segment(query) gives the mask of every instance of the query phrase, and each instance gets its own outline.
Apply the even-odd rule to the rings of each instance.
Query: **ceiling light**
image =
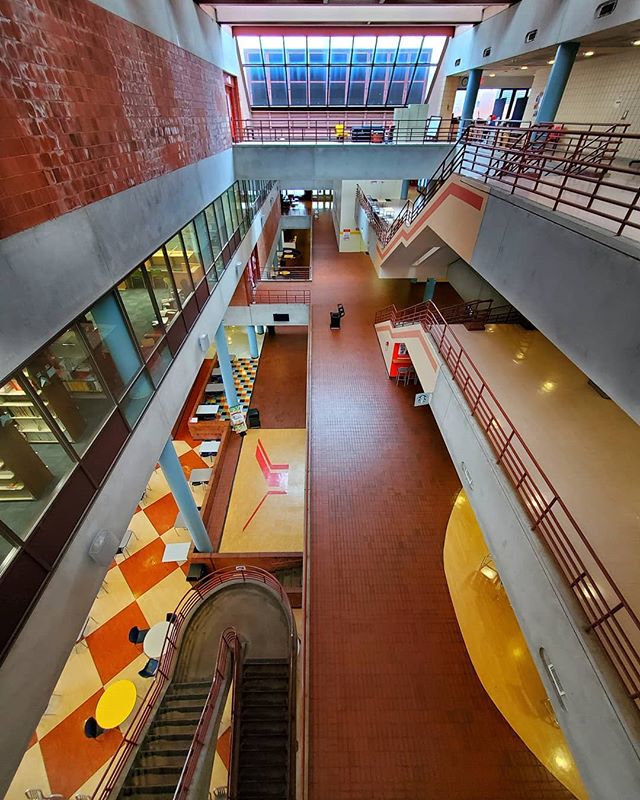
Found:
[[[527,70],[528,68],[528,66],[521,66],[520,69],[523,70]]]
[[[552,65],[555,63],[555,59],[552,59],[547,61],[547,64]]]
[[[496,73],[489,73],[489,77],[493,78],[496,77]]]
[[[591,51],[587,51],[583,54],[584,56],[585,57],[590,57],[594,55],[594,51],[590,50]]]
[[[636,39],[638,40],[634,40],[632,43],[633,46],[640,46],[640,39]]]

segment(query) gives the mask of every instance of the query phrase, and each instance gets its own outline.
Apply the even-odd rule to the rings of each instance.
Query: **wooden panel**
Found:
[[[30,557],[26,552],[22,551],[13,560],[0,579],[0,606],[2,610],[0,617],[0,656],[4,656],[5,651],[18,631],[29,608],[43,586],[48,574],[46,570]]]

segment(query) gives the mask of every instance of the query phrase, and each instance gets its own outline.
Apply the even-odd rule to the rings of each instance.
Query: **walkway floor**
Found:
[[[571,796],[537,761],[508,726],[481,687],[466,652],[447,589],[442,563],[445,528],[460,485],[434,420],[427,409],[413,409],[413,389],[400,389],[387,380],[373,325],[374,311],[394,301],[400,307],[417,301],[407,281],[378,280],[368,257],[360,254],[338,254],[330,216],[323,214],[315,225],[311,386],[311,546],[309,800],[415,800],[419,798],[462,800],[547,800]],[[329,311],[340,301],[347,311],[341,332],[329,331]]]
[[[259,409],[262,428],[306,428],[307,348],[307,328],[278,326],[276,330],[276,335],[265,335],[258,371],[253,390],[251,407]]]

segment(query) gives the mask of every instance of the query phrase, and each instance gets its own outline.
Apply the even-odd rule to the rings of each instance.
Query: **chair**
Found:
[[[131,529],[127,529],[124,534],[120,544],[115,555],[124,554],[127,558],[130,554],[127,548],[132,538],[137,539],[137,537]]]
[[[130,642],[134,644],[142,644],[147,634],[149,629],[140,629],[136,626],[133,626],[130,630],[128,636]]]
[[[84,735],[88,738],[93,739],[97,738],[104,733],[105,729],[104,729],[98,725],[97,721],[94,717],[90,717],[85,721],[84,728]]]
[[[138,672],[139,676],[146,678],[150,678],[154,676],[158,668],[159,660],[150,658],[145,666],[142,670]]]
[[[481,562],[479,569],[480,574],[487,580],[497,588],[501,588],[502,584],[491,553],[488,553]]]
[[[166,622],[173,623],[177,622],[177,617],[175,613],[171,612],[170,612],[166,614]]]
[[[409,380],[410,368],[406,366],[398,367],[396,375],[396,385],[403,384],[401,385],[407,386]]]
[[[29,789],[25,791],[25,796],[30,800],[64,800],[63,795],[57,794],[45,795],[43,791],[39,789]]]

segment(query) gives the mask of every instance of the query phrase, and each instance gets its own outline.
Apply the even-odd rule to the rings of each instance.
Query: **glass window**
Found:
[[[214,263],[206,274],[207,285],[212,293],[218,282],[218,276],[216,270],[216,266],[215,261]]]
[[[353,63],[364,64],[371,64],[373,61],[373,56],[376,44],[376,36],[357,36],[354,38],[353,51]]]
[[[347,76],[348,68],[343,66],[338,67],[330,66],[329,85],[329,105],[346,105]]]
[[[346,64],[350,62],[353,37],[349,36],[332,36],[331,39],[330,64]]]
[[[199,244],[205,268],[208,269],[214,260],[212,249],[207,228],[207,224],[204,212],[200,212],[194,219]]]
[[[309,64],[328,64],[329,58],[329,36],[310,36],[307,41]]]
[[[239,226],[239,219],[237,215],[237,211],[236,207],[234,190],[232,185],[225,192],[226,198],[229,206],[233,229],[235,231]]]
[[[89,345],[94,360],[113,394],[119,399],[130,384],[142,366],[142,362],[127,327],[121,310],[113,294],[109,293],[96,303],[81,318],[79,324]]]
[[[5,536],[0,535],[0,576],[7,567],[18,550],[8,539],[8,528],[0,521],[0,532],[5,534]],[[8,470],[0,470],[0,474],[6,473]]]
[[[251,105],[257,107],[269,106],[269,102],[267,94],[267,86],[265,80],[265,71],[263,67],[250,66],[252,67],[246,67],[245,71]]]
[[[23,370],[23,374],[57,423],[60,429],[79,455],[85,451],[107,418],[115,408],[115,404],[103,387],[98,373],[87,349],[78,331],[73,326],[63,333],[53,342],[33,356]]]
[[[246,232],[246,227],[239,183],[235,182],[232,188],[233,189],[236,214],[241,230],[242,235],[244,236]]]
[[[184,245],[194,285],[198,286],[200,282],[204,279],[204,271],[201,253],[193,222],[189,222],[181,231]]]
[[[145,270],[165,328],[169,328],[180,312],[180,308],[177,295],[171,274],[168,268],[162,247],[145,262]]]
[[[265,68],[267,85],[269,94],[269,100],[272,106],[288,106],[287,89],[285,66],[270,66]]]
[[[285,64],[283,41],[283,36],[262,36],[261,41],[264,63],[269,64]]]
[[[155,384],[158,385],[171,364],[172,356],[166,340],[163,340],[149,358],[147,364],[150,373]]]
[[[130,427],[133,427],[143,412],[153,393],[153,386],[150,379],[144,371],[140,375],[122,401],[120,405]]]
[[[306,64],[307,60],[307,55],[306,50],[307,44],[307,40],[305,36],[286,36],[284,40],[285,44],[286,60],[288,64]]]
[[[148,291],[144,278],[144,273],[140,267],[133,271],[118,285],[117,289],[139,346],[145,358],[154,350],[158,342],[164,335],[164,330]]]
[[[50,502],[57,487],[70,473],[76,464],[68,454],[39,410],[32,397],[15,377],[0,387],[0,499],[0,520],[21,539],[25,540],[37,521]],[[7,545],[1,544],[0,558],[10,555]]]
[[[206,221],[212,247],[214,260],[220,253],[222,248],[221,239],[216,220],[213,204],[206,207],[205,212]]]
[[[188,268],[183,246],[182,240],[179,234],[177,234],[165,244],[165,251],[169,260],[174,280],[182,306],[184,306],[186,302],[193,293],[194,290],[190,272]]]
[[[215,214],[220,235],[223,245],[227,243],[232,233],[233,232],[228,233],[226,225],[225,216],[222,203],[222,195],[214,201]]]
[[[231,215],[229,200],[227,192],[225,192],[221,197],[222,206],[224,217],[228,238],[229,241],[234,234],[235,228]]]
[[[399,42],[399,36],[380,36],[377,41],[377,45],[374,57],[374,63],[379,64],[392,64],[395,60],[397,50]]]

